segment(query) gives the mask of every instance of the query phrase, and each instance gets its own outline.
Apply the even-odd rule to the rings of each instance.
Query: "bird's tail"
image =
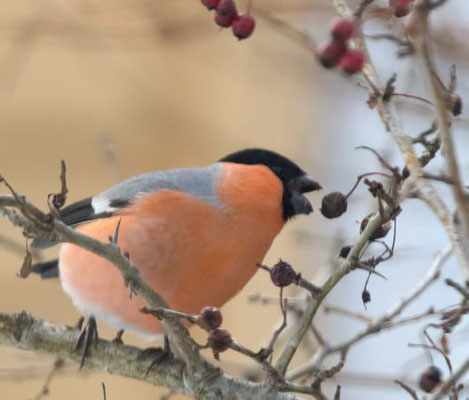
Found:
[[[57,278],[59,275],[58,263],[58,259],[54,259],[54,260],[47,261],[34,264],[32,267],[32,272],[40,275],[42,279]]]

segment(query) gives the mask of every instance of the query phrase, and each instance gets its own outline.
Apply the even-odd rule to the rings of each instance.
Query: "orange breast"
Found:
[[[130,259],[140,271],[141,275],[156,291],[162,295],[173,309],[194,314],[204,306],[221,306],[243,288],[257,270],[256,264],[262,261],[273,240],[283,225],[281,204],[282,184],[266,167],[226,164],[219,179],[218,194],[221,206],[217,207],[199,198],[176,191],[164,190],[141,198],[121,216],[117,216],[84,224],[76,229],[105,242],[114,233],[117,223],[121,219],[119,246],[130,254]],[[161,332],[160,324],[152,317],[142,314],[139,310],[144,304],[142,299],[137,296],[130,299],[119,271],[102,258],[70,244],[64,244],[61,249],[60,260],[60,276],[64,288],[71,296],[75,304],[84,312],[105,320],[120,328],[135,329],[148,334]]]

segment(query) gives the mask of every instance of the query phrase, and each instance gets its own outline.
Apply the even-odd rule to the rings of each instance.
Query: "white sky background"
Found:
[[[365,103],[367,93],[350,81],[331,73],[324,78],[331,87],[331,98],[321,103],[312,93],[314,106],[325,107],[323,124],[327,140],[324,144],[325,159],[316,162],[330,166],[325,191],[339,190],[347,193],[360,173],[380,170],[379,164],[371,153],[354,150],[357,145],[371,146],[397,165],[402,165],[402,159],[391,139],[385,132],[375,110],[370,110]],[[430,266],[437,251],[447,244],[446,234],[432,214],[421,201],[410,200],[403,203],[403,211],[398,219],[396,253],[393,259],[379,267],[379,271],[388,277],[388,281],[373,277],[369,286],[372,300],[365,312],[361,299],[361,293],[366,277],[365,273],[355,272],[341,282],[326,302],[371,316],[380,316],[421,280]],[[377,376],[415,380],[428,363],[422,350],[408,348],[407,344],[420,342],[421,324],[414,324],[365,340],[351,351],[342,375],[361,374],[372,377]],[[444,43],[456,43],[456,52],[445,44],[437,63],[443,81],[448,82],[450,63],[456,63],[458,68],[458,92],[462,97],[464,105],[468,104],[469,95],[469,2],[465,0],[452,0],[435,13],[433,35]],[[380,42],[370,42],[372,56],[383,81],[387,80],[393,72],[398,73],[397,92],[425,94],[422,80],[415,68],[416,60],[411,57],[399,60],[394,57],[396,45]],[[366,189],[362,186],[349,205],[349,211],[340,219],[324,225],[326,234],[333,240],[335,235],[353,241],[358,231],[358,221],[377,206],[372,203],[363,201]],[[409,395],[391,385],[354,385],[348,380],[343,382],[342,399],[348,400],[367,397],[376,400],[402,399]],[[409,315],[426,310],[432,305],[440,307],[456,303],[461,298],[440,281],[415,302],[403,315]],[[428,128],[432,120],[426,109],[414,101],[404,101],[399,112],[406,133],[414,136]],[[362,323],[330,315],[321,315],[321,328],[334,343],[340,343],[365,327]],[[454,135],[465,181],[469,172],[468,155],[469,133],[468,112],[465,108],[454,126]],[[465,338],[469,329],[467,322],[463,322],[450,337],[451,359],[455,368],[469,356],[469,346]],[[452,258],[444,268],[442,277],[462,281],[456,261]],[[383,25],[373,22],[365,25],[365,33],[385,32]],[[312,34],[319,40],[326,37],[323,20],[316,25]],[[428,170],[436,173],[442,171],[442,161],[439,157],[432,162]],[[435,363],[448,377],[448,371],[441,356],[434,354]],[[434,184],[447,200],[452,197],[445,184]],[[344,227],[350,228],[344,233]],[[388,235],[388,244],[392,238]]]

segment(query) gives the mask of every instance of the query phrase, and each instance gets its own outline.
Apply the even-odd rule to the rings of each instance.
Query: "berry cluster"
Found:
[[[227,28],[231,26],[233,34],[240,40],[248,38],[253,33],[255,26],[255,20],[251,15],[247,14],[239,15],[234,0],[201,0],[202,4],[209,10],[215,10],[215,23],[222,28]]]
[[[215,307],[204,307],[196,317],[196,324],[208,332],[207,347],[211,348],[215,359],[219,360],[219,353],[226,351],[230,346],[233,341],[229,331],[228,331],[219,327],[222,325],[223,319],[222,315],[219,309]]]
[[[348,41],[354,36],[354,25],[353,20],[341,18],[334,21],[331,31],[331,41],[328,43],[320,47],[318,51],[318,57],[321,64],[326,68],[332,68],[338,66],[347,74],[353,74],[359,72],[363,67],[365,60],[365,56],[362,51],[348,48]]]
[[[395,16],[399,18],[403,17],[409,14],[412,8],[412,4],[415,0],[390,0],[389,2],[389,6],[394,15]]]

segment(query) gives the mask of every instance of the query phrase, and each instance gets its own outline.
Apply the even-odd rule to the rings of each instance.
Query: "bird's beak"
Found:
[[[316,181],[310,177],[305,175],[291,181],[290,185],[290,189],[292,194],[292,202],[295,214],[304,214],[308,215],[313,211],[313,207],[307,198],[302,194],[322,189],[321,185]]]
[[[319,190],[322,189],[321,185],[316,181],[309,176],[305,175],[295,179],[292,183],[292,189],[301,193],[306,193]]]

